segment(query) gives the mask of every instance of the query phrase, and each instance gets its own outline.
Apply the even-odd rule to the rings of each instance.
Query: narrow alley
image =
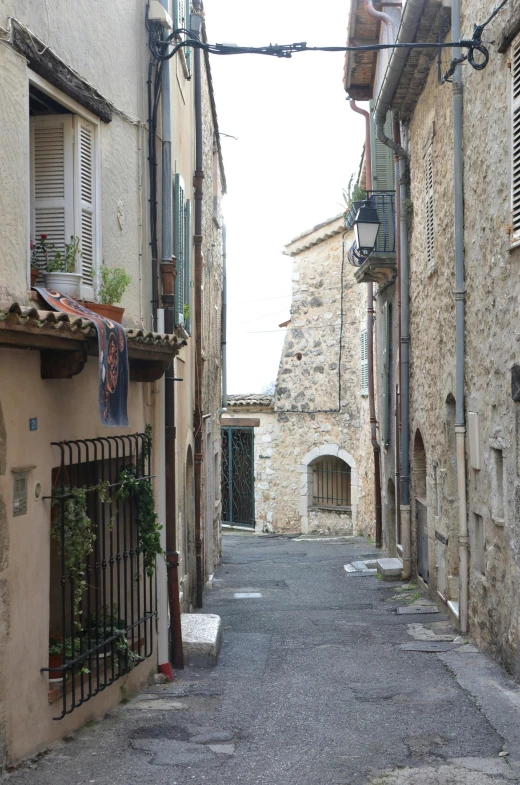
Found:
[[[224,633],[219,665],[206,669],[185,668],[172,683],[153,686],[8,775],[10,785],[136,785],[143,782],[159,785],[185,785],[189,783],[295,785],[373,783],[389,785],[431,785],[440,783],[495,785],[520,781],[520,690],[505,677],[498,666],[452,632],[443,615],[408,584],[382,582],[373,573],[345,571],[344,564],[372,558],[373,544],[360,538],[277,537],[233,534],[223,536],[223,555],[211,589],[206,592],[205,612],[221,615]],[[433,643],[436,652],[409,650]]]

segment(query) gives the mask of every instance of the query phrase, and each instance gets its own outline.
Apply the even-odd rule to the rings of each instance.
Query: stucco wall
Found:
[[[5,695],[8,759],[13,762],[42,748],[92,717],[102,714],[121,699],[120,687],[124,678],[60,722],[52,721],[58,707],[48,704],[48,677],[39,670],[47,666],[50,610],[50,502],[43,498],[34,500],[35,483],[41,483],[43,497],[51,495],[51,469],[59,464],[59,451],[51,447],[51,442],[106,435],[108,430],[100,425],[97,403],[98,370],[96,358],[90,358],[82,374],[70,380],[41,380],[39,351],[0,349],[0,396],[5,424],[5,442],[8,448],[3,469],[0,461],[0,651],[2,689],[0,695]],[[152,397],[146,385],[130,383],[128,405],[130,427],[114,429],[115,433],[131,433],[144,430],[145,423],[152,421],[151,405]],[[13,517],[13,467],[28,467],[28,514]],[[126,686],[131,690],[147,680],[156,667],[156,647],[153,656],[130,674]],[[37,431],[29,431],[29,420],[38,417]],[[0,741],[2,737],[2,698],[0,698]],[[6,516],[1,515],[4,503]]]
[[[41,4],[18,0],[0,0],[0,25],[6,27],[8,16],[15,17],[56,53],[61,59],[114,104],[115,109],[111,123],[99,123],[101,170],[100,205],[102,247],[98,267],[103,263],[110,267],[122,266],[131,274],[132,282],[122,301],[125,311],[124,324],[131,326],[144,325],[150,330],[150,303],[149,238],[147,233],[148,187],[145,97],[147,56],[143,6],[137,2],[128,3],[115,0],[93,9],[78,0],[68,4],[54,3]],[[0,299],[27,303],[29,286],[29,245],[31,238],[29,206],[30,163],[29,156],[29,120],[28,103],[29,71],[26,60],[14,52],[7,43],[0,44],[0,121],[5,142],[0,149],[0,209],[5,218],[0,227]],[[117,67],[114,67],[113,51],[117,51]]]
[[[360,394],[360,331],[366,320],[366,289],[355,282],[354,269],[345,258],[343,274],[343,326],[341,368],[341,412],[334,413],[338,406],[339,350],[341,323],[341,297],[342,235],[338,233],[293,256],[293,301],[276,386],[275,409],[277,440],[271,460],[272,478],[269,485],[269,495],[274,494],[272,512],[272,528],[276,531],[336,531],[374,533],[373,482],[373,463],[369,432],[368,399]],[[334,527],[331,522],[331,513],[308,515],[308,495],[304,485],[304,458],[311,450],[329,446],[331,455],[343,450],[352,457],[357,479],[356,504],[353,499],[352,515],[341,518],[341,513],[333,513]]]

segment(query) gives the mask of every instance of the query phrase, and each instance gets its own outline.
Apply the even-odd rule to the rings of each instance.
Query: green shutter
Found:
[[[368,190],[372,189],[377,191],[386,190],[392,191],[395,189],[394,178],[394,167],[393,154],[392,150],[378,140],[376,134],[374,121],[372,115],[370,125],[372,174],[373,182],[372,188],[368,183]],[[392,113],[388,112],[384,128],[387,137],[392,138]],[[370,107],[372,114],[373,106],[373,102],[371,102]]]
[[[393,151],[377,139],[373,117],[371,116],[370,128],[371,146],[372,177],[373,181],[372,190],[377,191],[388,191],[393,192],[395,188],[394,166]],[[384,197],[380,197],[377,204],[378,213],[382,223],[376,245],[376,253],[387,248],[393,248],[395,244],[395,232],[393,210],[389,200],[381,201]],[[384,128],[387,137],[392,138],[392,113],[388,112]],[[373,109],[373,102],[371,102],[371,114]],[[370,184],[367,190],[371,190]]]
[[[185,226],[184,185],[182,178],[179,174],[175,174],[174,183],[174,252],[176,260],[175,303],[175,321],[176,325],[184,325],[184,302],[185,274],[184,276]]]
[[[185,257],[184,286],[184,304],[188,306],[188,315],[185,321],[185,327],[188,333],[191,334],[191,310],[192,306],[191,299],[191,290],[192,286],[191,275],[191,248],[192,244],[191,225],[191,201],[186,199],[185,206]]]

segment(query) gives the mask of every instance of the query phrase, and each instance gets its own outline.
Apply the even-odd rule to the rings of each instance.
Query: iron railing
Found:
[[[313,507],[339,508],[343,509],[351,507],[351,467],[341,459],[332,456],[320,458],[312,467],[313,483]]]
[[[368,193],[367,200],[376,208],[381,225],[379,229],[375,248],[373,254],[387,255],[395,253],[395,191],[373,191]],[[358,267],[367,259],[358,252],[357,242],[355,240],[348,252],[348,258],[350,263]],[[351,229],[360,206],[362,202],[354,202],[345,217],[345,229]]]
[[[61,713],[53,719],[59,720],[109,686],[153,653],[156,610],[155,555],[150,556],[144,543],[142,504],[145,489],[142,484],[151,482],[151,442],[148,434],[136,434],[51,443],[59,452],[59,462],[52,472],[50,625],[51,643],[59,652],[58,661],[40,670],[49,673],[49,684],[61,699]],[[133,485],[133,492],[122,493],[122,484],[128,485],[130,477]]]

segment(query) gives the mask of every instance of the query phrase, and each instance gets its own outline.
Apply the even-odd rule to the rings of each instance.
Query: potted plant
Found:
[[[100,270],[100,284],[97,293],[98,302],[86,302],[85,305],[90,310],[112,321],[120,323],[124,313],[124,309],[115,305],[120,302],[125,292],[131,281],[131,277],[123,267],[109,268],[103,264]]]
[[[78,262],[82,254],[80,247],[80,238],[71,235],[71,242],[65,245],[65,252],[56,251],[53,258],[48,259],[48,250],[54,250],[55,246],[46,246],[47,254],[46,271],[43,274],[46,288],[48,288],[73,298],[79,299],[82,274],[77,272]]]
[[[80,642],[79,638],[75,638],[73,648],[72,639],[68,637],[64,639],[60,636],[56,635],[49,635],[49,670],[48,674],[50,680],[61,680],[66,672],[60,668],[62,665],[78,656],[80,652]],[[63,645],[65,642],[65,662],[63,659]]]

